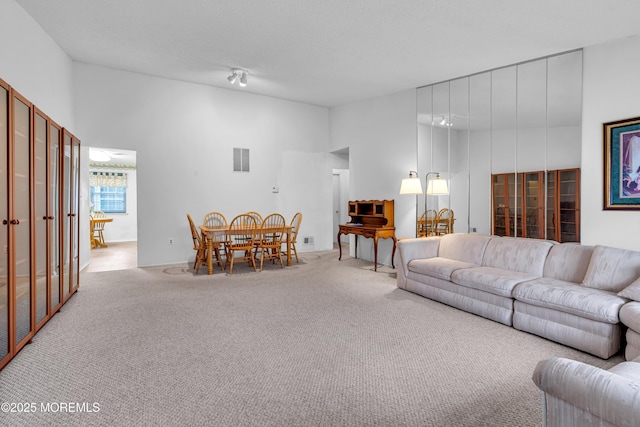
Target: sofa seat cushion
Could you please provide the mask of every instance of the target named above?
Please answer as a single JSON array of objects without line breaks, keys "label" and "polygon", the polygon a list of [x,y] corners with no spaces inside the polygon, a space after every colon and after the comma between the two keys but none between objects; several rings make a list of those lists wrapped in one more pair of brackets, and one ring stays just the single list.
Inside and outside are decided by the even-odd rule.
[{"label": "sofa seat cushion", "polygon": [[513,290],[513,297],[517,300],[536,306],[548,308],[605,323],[615,324],[620,322],[618,314],[620,309],[627,301],[614,293],[582,286],[577,284],[550,278],[541,278],[520,284]]},{"label": "sofa seat cushion", "polygon": [[462,261],[439,257],[432,258],[412,260],[408,265],[409,271],[434,277],[449,281],[453,272],[459,269],[478,267],[478,265]]},{"label": "sofa seat cushion", "polygon": [[635,331],[640,333],[640,302],[633,301],[626,304],[621,307],[619,315],[621,322],[626,326]]},{"label": "sofa seat cushion", "polygon": [[494,294],[507,297],[512,297],[512,290],[519,283],[537,278],[535,275],[520,272],[516,272],[499,268],[487,267],[476,267],[456,270],[451,274],[451,279],[454,283]]}]

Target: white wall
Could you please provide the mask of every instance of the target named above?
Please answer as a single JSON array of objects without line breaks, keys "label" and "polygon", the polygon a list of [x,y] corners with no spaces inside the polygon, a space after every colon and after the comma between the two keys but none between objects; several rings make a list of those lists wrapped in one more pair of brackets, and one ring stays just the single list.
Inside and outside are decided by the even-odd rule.
[{"label": "white wall", "polygon": [[[349,147],[349,164],[350,200],[389,199],[395,200],[395,224],[397,237],[415,237],[415,197],[411,195],[399,195],[401,180],[407,176],[410,170],[417,170],[416,147],[416,91],[413,89],[385,96],[332,108],[330,112],[331,136],[331,151]],[[388,239],[380,239],[378,247],[378,263],[391,265],[392,242]],[[359,238],[358,257],[370,260],[374,259],[372,239]],[[349,248],[353,256],[354,244]]]},{"label": "white wall", "polygon": [[[78,134],[87,146],[136,150],[138,202],[138,262],[140,266],[176,263],[193,257],[192,243],[186,217],[187,212],[199,223],[208,211],[221,211],[229,222],[237,214],[251,210],[265,214],[281,212],[289,222],[296,211],[304,213],[300,236],[313,236],[314,245],[298,245],[298,250],[324,250],[332,248],[331,180],[332,174],[328,151],[329,111],[325,108],[224,89],[148,76],[80,63],[76,63],[74,85]],[[232,171],[233,147],[250,148],[251,173],[240,173]],[[271,192],[274,185],[279,187],[279,193]],[[174,245],[169,245],[169,238],[174,238]]]},{"label": "white wall", "polygon": [[603,211],[603,123],[640,116],[639,100],[640,94],[639,74],[640,64],[640,36],[590,47],[584,50],[584,83],[582,133],[583,137],[582,154],[582,197],[581,202],[582,242],[586,244],[600,244],[635,250],[640,250],[640,211]]},{"label": "white wall", "polygon": [[2,58],[0,62],[0,78],[6,82],[60,125],[65,127],[75,134],[75,125],[73,112],[72,61],[37,23],[13,0],[0,0],[0,40],[2,40]]},{"label": "white wall", "polygon": [[[14,0],[0,0],[0,39],[4,40],[0,76],[58,123],[70,129],[86,146],[127,148],[139,151],[138,182],[140,265],[180,262],[190,256],[191,250],[185,213],[200,217],[209,210],[219,210],[230,216],[243,210],[280,211],[289,217],[300,209],[304,215],[302,233],[315,238],[315,251],[331,247],[331,164],[327,152],[350,147],[350,199],[395,199],[397,237],[412,236],[415,228],[415,197],[398,195],[400,181],[411,170],[417,170],[416,150],[415,95],[414,89],[330,109],[204,86],[133,74],[73,62]],[[582,147],[582,243],[601,244],[640,250],[640,211],[603,211],[602,123],[640,115],[636,100],[640,98],[637,70],[640,65],[640,38],[636,37],[584,48]],[[230,172],[231,147],[251,148],[253,171],[247,175]],[[380,246],[380,261],[390,263],[390,245],[383,240]],[[364,238],[359,256],[374,257]],[[167,193],[172,195],[170,207],[161,200]],[[281,187],[278,194],[270,192],[273,185]],[[171,248],[167,243],[169,236],[177,241]],[[82,234],[81,242],[89,241]]]}]

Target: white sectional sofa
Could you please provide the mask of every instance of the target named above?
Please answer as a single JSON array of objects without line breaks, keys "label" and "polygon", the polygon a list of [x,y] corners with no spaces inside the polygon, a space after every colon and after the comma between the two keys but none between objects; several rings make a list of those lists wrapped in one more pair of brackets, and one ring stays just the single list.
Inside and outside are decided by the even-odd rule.
[{"label": "white sectional sofa", "polygon": [[533,374],[533,380],[543,393],[544,426],[640,426],[640,252],[601,246],[591,246],[536,240],[466,234],[451,234],[440,237],[405,239],[398,242],[399,263],[396,286],[429,298],[584,351],[605,359],[619,352],[626,336],[625,357],[627,361],[606,370],[564,358],[552,358],[539,362]]},{"label": "white sectional sofa", "polygon": [[[398,242],[399,266],[396,286],[429,298],[584,351],[605,359],[617,353],[621,347],[623,326],[620,321],[620,310],[631,298],[618,294],[640,277],[640,252],[600,246],[590,246],[568,243],[560,244],[550,241],[460,233],[428,238],[404,239]],[[640,324],[628,340],[634,346],[631,354],[640,351]],[[624,309],[629,312],[627,317],[639,320],[638,308]]]},{"label": "white sectional sofa", "polygon": [[543,393],[543,425],[549,427],[640,427],[640,359],[620,363],[607,371],[584,363],[564,358],[553,357],[539,362],[534,371],[533,380]]},{"label": "white sectional sofa", "polygon": [[550,358],[539,362],[533,373],[533,381],[543,393],[543,415],[544,425],[550,427],[562,427],[573,426],[577,427],[600,426],[640,427],[640,278],[617,294],[632,301],[622,305],[619,313],[620,321],[627,327],[625,357],[627,361],[605,370],[576,361],[563,358]]}]

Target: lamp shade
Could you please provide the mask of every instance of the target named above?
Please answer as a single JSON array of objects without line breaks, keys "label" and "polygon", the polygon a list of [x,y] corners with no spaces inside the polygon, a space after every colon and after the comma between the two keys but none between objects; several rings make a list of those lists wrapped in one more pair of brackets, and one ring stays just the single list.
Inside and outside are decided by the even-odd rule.
[{"label": "lamp shade", "polygon": [[446,180],[441,178],[438,175],[438,177],[429,181],[427,185],[427,189],[426,194],[431,195],[445,195],[449,194],[448,185]]},{"label": "lamp shade", "polygon": [[401,183],[400,194],[422,194],[422,189],[421,182],[419,178],[410,177],[408,178],[404,178]]}]

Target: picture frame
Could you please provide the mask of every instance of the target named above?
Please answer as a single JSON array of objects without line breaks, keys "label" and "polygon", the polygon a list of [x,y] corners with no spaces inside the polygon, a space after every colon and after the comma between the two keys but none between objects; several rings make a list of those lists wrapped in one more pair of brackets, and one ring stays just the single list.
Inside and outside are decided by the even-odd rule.
[{"label": "picture frame", "polygon": [[603,125],[604,177],[604,210],[640,210],[640,117],[605,123]]}]

